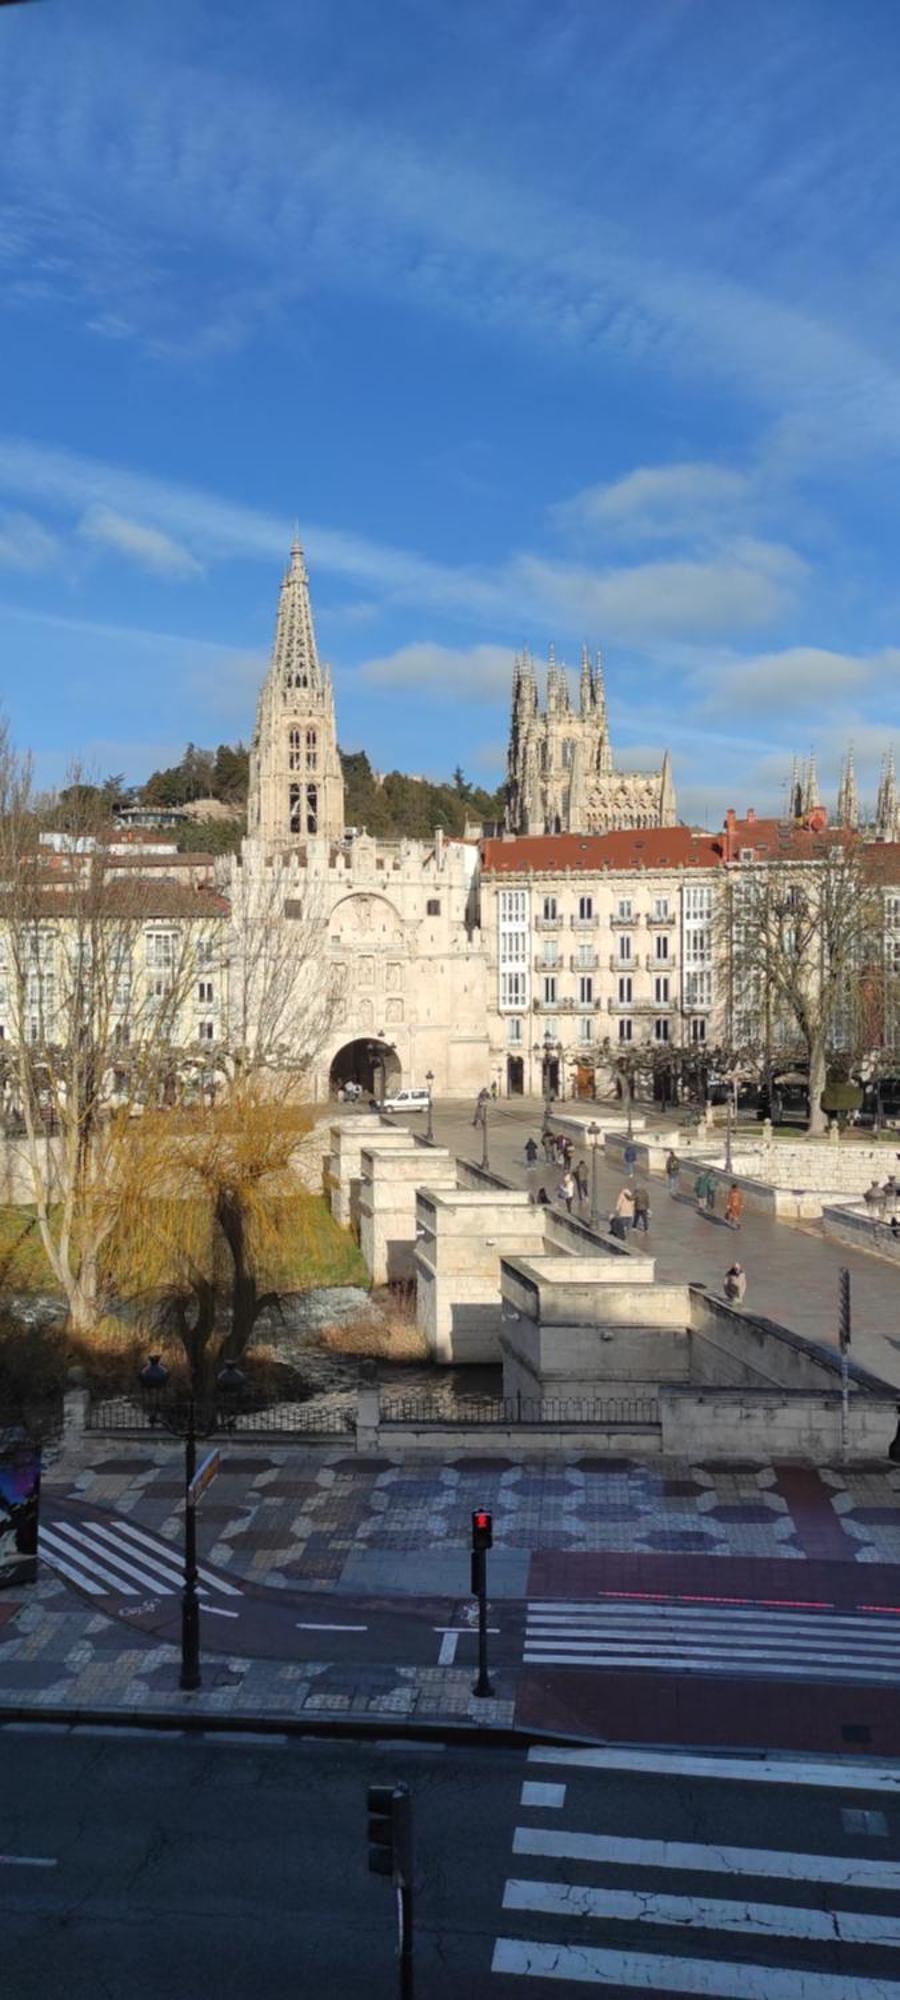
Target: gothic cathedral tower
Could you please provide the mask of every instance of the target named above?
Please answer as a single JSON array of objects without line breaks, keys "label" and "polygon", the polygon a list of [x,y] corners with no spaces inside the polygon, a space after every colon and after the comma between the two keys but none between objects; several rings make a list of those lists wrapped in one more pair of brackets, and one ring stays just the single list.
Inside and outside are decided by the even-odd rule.
[{"label": "gothic cathedral tower", "polygon": [[295,538],[281,589],[271,666],[260,693],[255,731],[251,745],[248,814],[248,834],[272,849],[285,849],[315,836],[339,841],[344,832],[343,781],[337,747],[333,691],[329,671],[319,665],[305,560],[299,540]]}]

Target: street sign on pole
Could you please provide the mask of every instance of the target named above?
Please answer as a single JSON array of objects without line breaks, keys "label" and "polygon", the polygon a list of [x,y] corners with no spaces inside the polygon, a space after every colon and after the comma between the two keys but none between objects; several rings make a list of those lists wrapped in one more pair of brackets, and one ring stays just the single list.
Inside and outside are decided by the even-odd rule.
[{"label": "street sign on pole", "polygon": [[221,1469],[221,1453],[217,1448],[210,1452],[197,1469],[186,1490],[186,1502],[189,1507],[195,1506],[202,1495],[212,1483]]}]

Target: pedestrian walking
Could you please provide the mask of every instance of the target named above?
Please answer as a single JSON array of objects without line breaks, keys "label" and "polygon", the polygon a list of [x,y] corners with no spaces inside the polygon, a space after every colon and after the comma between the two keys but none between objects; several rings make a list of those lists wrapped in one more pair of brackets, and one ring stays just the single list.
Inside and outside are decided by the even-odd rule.
[{"label": "pedestrian walking", "polygon": [[553,1134],[549,1129],[545,1129],[542,1134],[542,1140],[545,1160],[548,1164],[552,1164],[555,1158],[555,1139]]},{"label": "pedestrian walking", "polygon": [[724,1211],[724,1218],[728,1227],[740,1230],[744,1203],[743,1193],[737,1183],[732,1183],[727,1194]]},{"label": "pedestrian walking", "polygon": [[706,1170],[702,1170],[698,1175],[695,1181],[693,1190],[698,1209],[701,1213],[709,1207],[709,1194],[710,1186],[713,1185],[710,1173]]},{"label": "pedestrian walking", "polygon": [[491,1098],[487,1088],[482,1088],[479,1092],[476,1100],[475,1111],[472,1122],[474,1128],[485,1123],[486,1107]]},{"label": "pedestrian walking", "polygon": [[726,1299],[732,1303],[741,1303],[745,1297],[747,1284],[746,1272],[741,1264],[736,1261],[729,1268],[725,1275],[724,1288]]},{"label": "pedestrian walking", "polygon": [[883,1211],[884,1199],[882,1188],[876,1177],[866,1189],[863,1198],[868,1212],[872,1220],[877,1219]]},{"label": "pedestrian walking", "polygon": [[568,1213],[571,1214],[576,1191],[576,1184],[573,1176],[568,1169],[564,1173],[557,1191],[557,1198],[566,1208]]},{"label": "pedestrian walking", "polygon": [[610,1220],[610,1232],[619,1239],[624,1241],[629,1230],[633,1226],[634,1216],[634,1195],[630,1187],[626,1185],[619,1191]]},{"label": "pedestrian walking", "polygon": [[649,1191],[644,1184],[636,1184],[634,1191],[634,1204],[633,1227],[635,1231],[639,1228],[646,1234],[649,1228],[651,1213]]},{"label": "pedestrian walking", "polygon": [[549,1197],[546,1190],[546,1186],[541,1185],[538,1191],[536,1205],[541,1206],[551,1206]]},{"label": "pedestrian walking", "polygon": [[678,1159],[674,1151],[670,1148],[665,1164],[665,1170],[670,1196],[674,1198],[678,1189],[680,1166]]},{"label": "pedestrian walking", "polygon": [[524,1147],[525,1160],[528,1167],[533,1167],[537,1161],[538,1155],[538,1147],[536,1142],[533,1137],[529,1137]]},{"label": "pedestrian walking", "polygon": [[586,1161],[582,1158],[578,1162],[574,1170],[574,1176],[579,1199],[582,1204],[587,1203],[589,1190],[589,1179]]},{"label": "pedestrian walking", "polygon": [[637,1163],[637,1150],[633,1143],[629,1140],[624,1149],[623,1154],[623,1161],[626,1171],[630,1173]]},{"label": "pedestrian walking", "polygon": [[498,1086],[496,1080],[493,1080],[491,1086],[490,1093],[492,1101],[496,1101],[498,1096]]}]

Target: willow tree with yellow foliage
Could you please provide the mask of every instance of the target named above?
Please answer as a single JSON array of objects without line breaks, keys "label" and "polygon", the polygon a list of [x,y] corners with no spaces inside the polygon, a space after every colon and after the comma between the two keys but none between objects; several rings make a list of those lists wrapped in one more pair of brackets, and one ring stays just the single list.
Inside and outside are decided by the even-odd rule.
[{"label": "willow tree with yellow foliage", "polygon": [[151,1111],[139,1122],[111,1199],[114,1208],[108,1240],[109,1277],[120,1297],[140,1306],[150,1324],[182,1343],[195,1390],[206,1388],[223,1360],[238,1358],[246,1349],[262,1312],[279,1301],[270,1279],[289,1253],[312,1249],[317,1200],[298,1178],[295,1155],[313,1120],[305,1109],[275,1100],[253,1079],[236,1083],[225,1101],[193,1106],[189,1113]]}]

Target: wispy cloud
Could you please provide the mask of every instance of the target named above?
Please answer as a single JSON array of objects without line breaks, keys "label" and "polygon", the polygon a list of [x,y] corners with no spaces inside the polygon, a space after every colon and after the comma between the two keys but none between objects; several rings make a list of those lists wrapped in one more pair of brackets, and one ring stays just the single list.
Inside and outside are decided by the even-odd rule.
[{"label": "wispy cloud", "polygon": [[78,533],[88,541],[108,548],[133,560],[142,567],[157,575],[170,578],[194,577],[202,573],[202,566],[189,552],[161,530],[133,520],[109,507],[96,505],[88,510],[78,524]]},{"label": "wispy cloud", "polygon": [[396,649],[393,653],[365,661],[355,677],[371,686],[405,690],[447,701],[463,698],[475,701],[489,701],[508,698],[512,672],[512,656],[508,647],[482,644],[461,649],[426,641],[417,641]]},{"label": "wispy cloud", "polygon": [[900,648],[887,648],[870,655],[843,653],[812,646],[795,646],[726,662],[712,663],[703,675],[694,675],[694,686],[705,714],[712,716],[737,712],[765,716],[775,712],[796,717],[807,712],[819,719],[841,698],[858,697],[881,683],[886,687],[896,686],[900,667]]},{"label": "wispy cloud", "polygon": [[[741,164],[733,119],[725,123],[686,72],[660,109],[674,152],[685,156],[679,229],[664,185],[654,201],[631,198],[621,162],[585,182],[584,157],[535,166],[528,139],[509,161],[479,138],[476,110],[457,147],[436,140],[424,105],[420,131],[335,103],[286,83],[222,73],[169,56],[165,66],[129,47],[114,59],[72,35],[55,64],[35,65],[32,47],[14,45],[0,81],[5,170],[27,221],[17,238],[48,284],[83,288],[103,332],[136,324],[160,344],[237,341],[252,315],[276,313],[312,282],[411,304],[559,351],[565,344],[589,362],[613,355],[631,366],[722,384],[790,423],[794,447],[877,449],[900,444],[900,378],[889,342],[838,317],[839,292],[812,286],[794,295],[789,262],[777,255],[776,215],[783,227],[785,191],[801,206],[815,177],[799,134],[778,185],[760,173],[768,214],[756,194],[757,282],[740,282],[726,253],[724,214],[706,260],[689,202],[691,169],[733,182]],[[769,109],[763,89],[740,93],[761,148]],[[586,132],[599,120],[596,94],[570,83]],[[817,165],[850,198],[850,181],[830,148]],[[815,66],[815,42],[808,36],[793,73]],[[638,65],[638,102],[659,83]],[[191,254],[197,245],[216,247],[216,268]],[[790,109],[786,62],[778,75],[786,114]],[[97,215],[98,173],[105,174],[104,213]],[[618,107],[601,101],[599,124]]]},{"label": "wispy cloud", "polygon": [[35,519],[25,512],[0,512],[0,565],[24,572],[37,572],[47,568],[59,552],[58,540]]},{"label": "wispy cloud", "polygon": [[723,521],[746,507],[753,491],[749,475],[724,465],[700,461],[638,467],[618,480],[587,487],[554,510],[555,519],[566,531],[601,531],[607,536],[612,532],[640,539],[683,540],[698,531],[722,533]]}]

